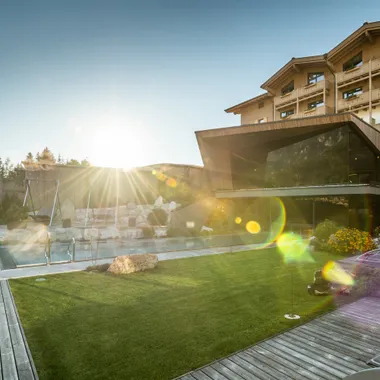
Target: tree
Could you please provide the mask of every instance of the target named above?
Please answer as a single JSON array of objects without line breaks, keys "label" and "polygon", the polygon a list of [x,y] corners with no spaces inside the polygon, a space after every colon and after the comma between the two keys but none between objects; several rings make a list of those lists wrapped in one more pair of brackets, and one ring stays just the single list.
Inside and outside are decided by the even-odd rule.
[{"label": "tree", "polygon": [[87,167],[91,166],[91,163],[89,162],[87,158],[85,159],[83,159],[80,164],[82,166]]},{"label": "tree", "polygon": [[67,161],[66,165],[79,166],[81,166],[80,162],[77,160],[75,159],[71,159]]},{"label": "tree", "polygon": [[64,160],[60,154],[58,154],[57,163],[62,165],[63,163],[64,165]]},{"label": "tree", "polygon": [[38,161],[46,160],[47,161],[52,161],[50,162],[54,163],[56,162],[55,158],[53,154],[48,147],[45,147],[42,152],[40,156],[39,154],[39,159]]},{"label": "tree", "polygon": [[34,162],[34,157],[32,153],[30,151],[26,156],[26,161],[30,162]]}]

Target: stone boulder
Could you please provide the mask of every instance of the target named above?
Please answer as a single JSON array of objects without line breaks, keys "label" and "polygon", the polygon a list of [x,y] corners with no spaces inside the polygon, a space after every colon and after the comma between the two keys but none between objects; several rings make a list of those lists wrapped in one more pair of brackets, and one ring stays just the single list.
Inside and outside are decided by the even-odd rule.
[{"label": "stone boulder", "polygon": [[117,256],[113,261],[108,270],[110,272],[116,274],[126,274],[143,271],[150,269],[152,269],[157,266],[158,260],[157,255],[153,254],[143,254],[139,255]]},{"label": "stone boulder", "polygon": [[154,207],[157,208],[162,208],[163,204],[163,197],[161,196],[159,196],[156,200],[154,204]]},{"label": "stone boulder", "polygon": [[99,237],[102,239],[113,239],[118,238],[120,237],[120,233],[118,229],[114,226],[110,226],[106,228],[99,229]]},{"label": "stone boulder", "polygon": [[94,240],[98,239],[98,236],[99,232],[97,228],[87,228],[83,230],[83,239],[86,240]]}]

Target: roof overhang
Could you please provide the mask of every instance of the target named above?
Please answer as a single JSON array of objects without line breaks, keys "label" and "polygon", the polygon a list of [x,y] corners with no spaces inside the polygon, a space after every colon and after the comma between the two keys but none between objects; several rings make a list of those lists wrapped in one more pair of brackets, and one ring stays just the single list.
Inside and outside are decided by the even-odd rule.
[{"label": "roof overhang", "polygon": [[300,66],[306,66],[327,65],[326,60],[326,55],[319,55],[315,56],[311,56],[305,57],[293,58],[273,75],[264,83],[260,87],[272,93],[271,88],[276,87],[279,83],[283,81],[294,73],[300,70]]},{"label": "roof overhang", "polygon": [[380,23],[378,20],[377,22],[365,23],[358,29],[351,34],[345,39],[340,43],[328,52],[327,56],[328,60],[333,63],[340,59],[343,55],[347,54],[347,49],[352,50],[359,46],[366,41],[373,43],[373,36],[380,35]]},{"label": "roof overhang", "polygon": [[253,134],[257,138],[266,131],[269,137],[269,132],[281,131],[283,133],[288,135],[294,133],[302,133],[308,128],[312,130],[342,126],[345,123],[349,123],[357,128],[376,149],[380,152],[380,132],[372,126],[356,116],[354,113],[341,113],[335,114],[301,118],[263,123],[238,126],[199,131],[195,131],[198,142],[202,140],[209,141],[223,137],[223,138],[240,136],[242,141],[249,135]]},{"label": "roof overhang", "polygon": [[349,184],[345,185],[334,185],[316,186],[294,187],[268,188],[227,190],[216,191],[216,198],[223,199],[246,198],[269,197],[304,197],[327,196],[358,195],[380,195],[380,187],[367,184]]},{"label": "roof overhang", "polygon": [[268,92],[266,93],[265,93],[255,97],[243,102],[229,108],[224,111],[227,113],[231,113],[238,114],[242,111],[240,110],[245,107],[264,100],[272,97],[272,94],[271,96]]}]

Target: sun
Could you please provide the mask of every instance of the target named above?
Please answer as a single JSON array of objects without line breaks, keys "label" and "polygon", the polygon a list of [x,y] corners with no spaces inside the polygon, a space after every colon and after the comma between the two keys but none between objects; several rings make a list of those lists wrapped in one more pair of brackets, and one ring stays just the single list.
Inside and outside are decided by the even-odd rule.
[{"label": "sun", "polygon": [[96,130],[88,140],[89,145],[86,149],[90,152],[88,156],[91,163],[96,166],[120,168],[128,169],[137,166],[141,158],[145,158],[148,152],[143,149],[142,139],[135,135],[131,136],[126,129],[118,128],[105,128]]}]

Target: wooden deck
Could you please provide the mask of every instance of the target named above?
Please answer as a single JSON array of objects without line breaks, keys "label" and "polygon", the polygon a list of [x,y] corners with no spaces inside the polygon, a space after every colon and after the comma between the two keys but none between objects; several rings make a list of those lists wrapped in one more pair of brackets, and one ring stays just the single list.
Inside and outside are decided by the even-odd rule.
[{"label": "wooden deck", "polygon": [[26,340],[18,315],[12,295],[7,281],[1,280],[0,283],[0,380],[38,380],[37,374]]},{"label": "wooden deck", "polygon": [[269,380],[288,380],[304,379],[315,380],[320,379],[325,380],[342,379],[351,374],[369,368],[367,362],[380,353],[380,298],[366,297],[305,324],[238,352],[178,378],[182,380],[248,380],[252,379]]}]

